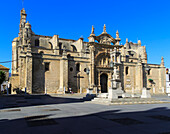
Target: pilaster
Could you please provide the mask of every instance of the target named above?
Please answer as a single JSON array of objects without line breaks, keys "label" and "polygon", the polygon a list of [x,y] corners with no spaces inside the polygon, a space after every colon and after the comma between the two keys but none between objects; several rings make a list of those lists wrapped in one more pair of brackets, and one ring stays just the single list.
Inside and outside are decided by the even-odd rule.
[{"label": "pilaster", "polygon": [[65,87],[66,91],[68,88],[68,61],[67,56],[63,54],[63,56],[61,60],[60,61],[60,90],[59,88],[58,93],[63,93]]},{"label": "pilaster", "polygon": [[95,47],[94,46],[90,46],[90,55],[91,59],[90,64],[90,88],[93,88],[95,85],[94,80],[95,82],[95,56],[94,51],[95,53]]},{"label": "pilaster", "polygon": [[141,61],[140,63],[139,61],[136,67],[136,89],[135,90],[141,91],[143,87],[143,69]]},{"label": "pilaster", "polygon": [[26,81],[25,85],[27,89],[27,93],[32,94],[32,70],[33,72],[32,67],[32,61],[33,63],[32,58],[31,50],[29,48],[27,49],[26,60],[26,77],[25,75],[26,79],[25,83]]}]

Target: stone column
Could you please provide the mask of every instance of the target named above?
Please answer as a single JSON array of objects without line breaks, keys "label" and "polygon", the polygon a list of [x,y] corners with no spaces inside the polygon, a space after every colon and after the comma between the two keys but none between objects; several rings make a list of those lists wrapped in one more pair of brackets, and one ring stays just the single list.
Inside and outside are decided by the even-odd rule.
[{"label": "stone column", "polygon": [[105,58],[105,65],[107,68],[108,64],[108,58]]},{"label": "stone column", "polygon": [[101,89],[100,78],[100,71],[98,71],[98,88],[100,89],[99,92],[100,93],[101,93]]},{"label": "stone column", "polygon": [[138,91],[142,91],[143,85],[143,69],[141,61],[140,63],[139,61],[136,67],[136,87]]},{"label": "stone column", "polygon": [[94,82],[95,80],[95,57],[94,53],[95,49],[94,46],[90,46],[90,53],[91,57],[90,55],[91,59],[90,66],[91,66],[90,73],[90,88],[93,88],[95,84]]},{"label": "stone column", "polygon": [[68,90],[68,61],[67,57],[66,52],[63,52],[63,55],[61,60],[60,61],[60,90],[59,88],[58,93],[65,93],[63,92],[65,87],[66,90]]},{"label": "stone column", "polygon": [[117,63],[117,57],[116,52],[117,54],[116,46],[114,49],[114,64]]},{"label": "stone column", "polygon": [[118,63],[121,63],[121,58],[120,49],[118,53],[119,54],[118,59]]},{"label": "stone column", "polygon": [[166,85],[166,68],[164,66],[164,59],[162,56],[161,61],[159,72],[159,93],[165,93]]}]

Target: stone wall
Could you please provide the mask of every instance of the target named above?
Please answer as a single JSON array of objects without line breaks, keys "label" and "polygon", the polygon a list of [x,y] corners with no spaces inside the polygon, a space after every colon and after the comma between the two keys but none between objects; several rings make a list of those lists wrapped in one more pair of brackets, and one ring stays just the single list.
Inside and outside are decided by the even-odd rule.
[{"label": "stone wall", "polygon": [[32,78],[33,76],[32,81],[33,79],[32,84],[32,93],[45,93],[45,72],[44,67],[43,60],[41,56],[36,56],[36,58],[34,54],[33,57],[34,55],[33,60],[33,72],[32,70],[33,75]]},{"label": "stone wall", "polygon": [[49,67],[49,71],[46,71],[45,74],[45,87],[47,91],[47,93],[57,93],[57,90],[59,90],[60,82],[60,61],[58,60],[44,60],[44,64],[46,62],[48,62],[50,66]]}]

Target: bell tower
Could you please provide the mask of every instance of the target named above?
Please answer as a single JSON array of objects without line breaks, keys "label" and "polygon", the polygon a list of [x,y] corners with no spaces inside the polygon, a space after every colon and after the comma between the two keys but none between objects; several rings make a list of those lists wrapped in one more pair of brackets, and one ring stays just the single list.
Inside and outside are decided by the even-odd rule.
[{"label": "bell tower", "polygon": [[19,29],[20,27],[19,31],[19,35],[20,37],[23,33],[23,30],[25,26],[26,20],[27,15],[25,9],[23,8],[20,12],[20,17],[21,15],[20,22]]}]

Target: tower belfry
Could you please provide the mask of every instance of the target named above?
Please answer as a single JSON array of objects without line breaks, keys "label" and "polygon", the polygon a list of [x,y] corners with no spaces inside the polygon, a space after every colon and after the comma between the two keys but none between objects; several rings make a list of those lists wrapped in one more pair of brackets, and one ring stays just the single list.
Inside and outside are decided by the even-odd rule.
[{"label": "tower belfry", "polygon": [[25,9],[24,8],[20,11],[20,15],[21,17],[20,19],[19,32],[20,37],[22,35],[24,31],[23,31],[26,23],[26,19],[27,15]]}]

